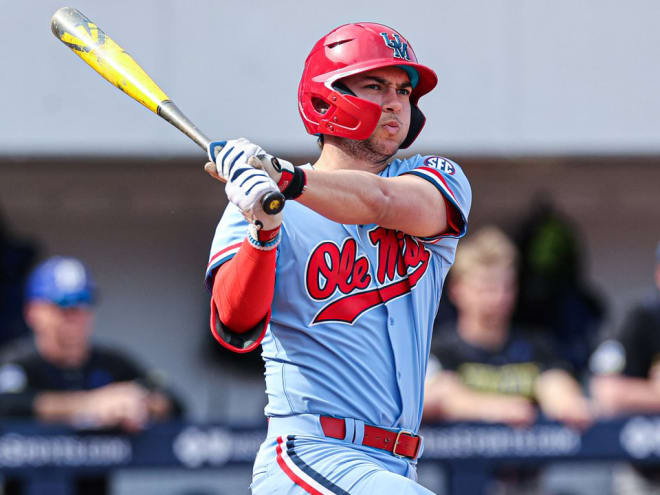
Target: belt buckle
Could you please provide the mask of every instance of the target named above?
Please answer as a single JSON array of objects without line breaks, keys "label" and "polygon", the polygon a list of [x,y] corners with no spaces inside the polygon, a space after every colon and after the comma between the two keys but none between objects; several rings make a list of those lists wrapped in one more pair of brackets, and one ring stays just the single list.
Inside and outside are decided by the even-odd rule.
[{"label": "belt buckle", "polygon": [[392,452],[393,455],[400,458],[408,458],[415,459],[419,451],[421,441],[418,440],[416,448],[414,454],[410,456],[403,454],[398,454],[396,451],[402,434],[406,434],[412,437],[419,439],[419,436],[415,434],[411,431],[402,429],[396,435],[394,444]]}]

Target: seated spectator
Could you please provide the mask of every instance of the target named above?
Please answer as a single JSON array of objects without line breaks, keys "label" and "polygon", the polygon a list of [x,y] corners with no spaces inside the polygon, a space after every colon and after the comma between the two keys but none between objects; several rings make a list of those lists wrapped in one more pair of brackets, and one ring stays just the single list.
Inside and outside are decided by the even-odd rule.
[{"label": "seated spectator", "polygon": [[[655,288],[651,297],[632,308],[615,338],[603,341],[597,348],[591,358],[590,365],[593,376],[591,380],[591,393],[598,411],[602,416],[636,413],[660,413],[660,243],[657,248],[654,275]],[[641,494],[660,493],[660,466],[635,466],[634,469],[624,468],[615,472],[614,482],[619,493]]]},{"label": "seated spectator", "polygon": [[591,391],[599,411],[606,416],[634,412],[660,412],[660,344],[660,245],[658,245],[656,264],[654,273],[656,289],[652,297],[632,309],[615,339],[606,340],[599,345],[591,359],[591,370],[594,375],[591,381]]},{"label": "seated spectator", "polygon": [[566,364],[555,358],[550,348],[538,334],[527,334],[512,326],[511,320],[516,298],[516,272],[517,252],[511,241],[498,229],[490,227],[477,232],[459,246],[455,263],[450,274],[448,293],[458,312],[454,330],[435,331],[438,338],[432,342],[432,354],[427,376],[424,409],[424,420],[483,421],[504,423],[514,426],[529,425],[537,419],[537,405],[548,418],[581,428],[590,424],[592,418],[589,404]]},{"label": "seated spectator", "polygon": [[[0,417],[33,418],[41,421],[63,423],[84,428],[118,428],[130,432],[136,432],[146,427],[150,421],[180,416],[182,412],[182,404],[171,394],[164,390],[156,380],[136,363],[119,352],[94,345],[90,340],[93,327],[93,308],[96,297],[95,285],[87,268],[77,258],[53,257],[37,267],[29,277],[26,289],[25,318],[34,336],[34,347],[0,366]],[[94,479],[79,489],[79,493],[102,493],[108,488],[103,480]],[[12,484],[7,493],[14,493]]]}]

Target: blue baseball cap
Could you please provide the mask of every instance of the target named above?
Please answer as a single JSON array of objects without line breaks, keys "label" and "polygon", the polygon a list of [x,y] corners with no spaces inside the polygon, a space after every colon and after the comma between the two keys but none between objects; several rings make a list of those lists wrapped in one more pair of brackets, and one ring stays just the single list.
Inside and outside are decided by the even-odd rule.
[{"label": "blue baseball cap", "polygon": [[25,295],[27,301],[39,300],[51,302],[65,308],[93,304],[96,298],[96,286],[88,269],[80,260],[70,257],[55,256],[38,265],[29,276],[26,287]]}]

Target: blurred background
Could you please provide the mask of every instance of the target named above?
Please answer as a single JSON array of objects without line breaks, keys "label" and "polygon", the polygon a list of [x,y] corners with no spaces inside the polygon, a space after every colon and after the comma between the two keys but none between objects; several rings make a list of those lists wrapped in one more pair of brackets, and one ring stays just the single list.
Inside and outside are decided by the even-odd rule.
[{"label": "blurred background", "polygon": [[[428,123],[410,153],[445,155],[462,165],[471,181],[474,198],[469,229],[494,223],[518,239],[535,213],[552,211],[570,226],[585,282],[605,312],[598,333],[616,330],[629,306],[652,292],[655,251],[660,235],[660,68],[658,64],[660,4],[654,0],[614,1],[526,0],[373,2],[215,1],[150,0],[78,1],[71,5],[81,10],[136,59],[178,106],[212,139],[246,137],[296,164],[316,160],[316,140],[305,133],[297,111],[297,86],[306,55],[318,38],[340,24],[364,20],[391,25],[410,39],[419,60],[439,73],[439,87],[420,101]],[[203,173],[204,154],[186,137],[106,82],[50,34],[50,17],[63,4],[52,0],[1,1],[0,90],[4,96],[0,122],[0,238],[5,296],[1,302],[7,340],[27,333],[19,312],[21,276],[38,261],[55,254],[78,256],[89,265],[101,290],[94,338],[124,348],[149,366],[159,370],[186,404],[188,418],[194,421],[262,422],[265,399],[258,357],[234,358],[218,350],[208,330],[208,296],[202,282],[214,228],[226,204],[223,187]]]}]

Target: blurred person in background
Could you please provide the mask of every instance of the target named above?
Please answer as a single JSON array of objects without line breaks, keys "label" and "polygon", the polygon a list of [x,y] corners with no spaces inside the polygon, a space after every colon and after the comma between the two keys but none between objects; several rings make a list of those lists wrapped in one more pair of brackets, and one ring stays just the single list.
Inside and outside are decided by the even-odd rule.
[{"label": "blurred person in background", "polygon": [[[26,288],[25,318],[33,333],[34,346],[0,366],[0,416],[7,418],[34,418],[43,422],[66,423],[79,428],[117,428],[129,432],[138,432],[147,426],[150,421],[179,417],[182,413],[182,404],[171,393],[163,389],[156,375],[147,373],[141,366],[118,351],[97,346],[91,342],[97,291],[90,272],[78,259],[66,257],[53,257],[38,266],[30,275]],[[104,493],[107,488],[104,478],[80,481],[79,493]],[[11,482],[6,493],[21,493]]]},{"label": "blurred person in background", "polygon": [[[656,258],[653,272],[654,284],[653,294],[630,310],[622,326],[615,337],[603,341],[597,348],[591,357],[590,366],[593,376],[591,380],[591,393],[600,414],[605,417],[623,414],[638,413],[660,413],[660,242],[656,250]],[[615,471],[614,478],[615,493],[645,494],[660,494],[660,465],[645,466],[636,465],[623,467]]]},{"label": "blurred person in background", "polygon": [[[549,419],[563,422],[572,427],[585,428],[592,422],[591,408],[578,383],[570,373],[570,366],[552,354],[552,347],[538,334],[528,334],[511,324],[517,292],[517,251],[512,242],[496,227],[486,227],[467,238],[459,248],[449,279],[448,295],[458,311],[454,329],[436,330],[425,390],[424,421],[481,421],[503,423],[516,427],[530,425],[536,420],[538,407]],[[499,475],[507,481],[499,493],[538,493],[538,468],[516,469]]]},{"label": "blurred person in background", "polygon": [[0,209],[0,348],[7,347],[17,340],[28,335],[29,331],[24,320],[22,311],[23,303],[23,287],[30,268],[36,260],[37,246],[31,241],[16,238],[11,232]]},{"label": "blurred person in background", "polygon": [[559,213],[549,200],[544,199],[532,208],[530,216],[523,221],[515,238],[520,254],[518,281],[519,290],[514,320],[524,328],[544,332],[551,342],[558,357],[570,364],[576,376],[581,377],[587,372],[589,358],[594,349],[599,331],[605,315],[605,306],[600,295],[584,279],[583,252],[576,227],[563,215]]}]

